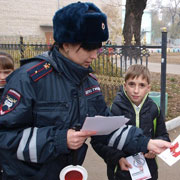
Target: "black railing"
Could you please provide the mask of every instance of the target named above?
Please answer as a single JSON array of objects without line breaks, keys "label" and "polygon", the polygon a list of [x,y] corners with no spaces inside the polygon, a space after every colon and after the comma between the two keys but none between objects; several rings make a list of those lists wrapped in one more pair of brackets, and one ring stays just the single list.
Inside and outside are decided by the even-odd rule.
[{"label": "black railing", "polygon": [[[98,57],[92,64],[92,66],[94,70],[97,75],[101,75],[115,77],[122,77],[124,73],[130,65],[135,64],[142,64],[148,67],[148,60],[151,54],[149,50],[150,49],[161,49],[161,59],[162,57],[161,66],[161,110],[163,115],[165,116],[165,103],[166,81],[166,59],[167,53],[166,55],[167,49],[167,32],[162,32],[162,45],[160,46],[133,46],[135,45],[129,46],[113,46],[107,45],[109,46],[104,46],[99,50]],[[11,54],[14,58],[16,63],[19,64],[19,60],[23,58],[29,58],[48,50],[51,46],[52,45],[42,44],[34,44],[24,43],[23,38],[24,37],[20,37],[20,40],[18,44],[0,44],[0,50],[2,51],[6,51]],[[110,99],[109,97],[106,98]]]}]

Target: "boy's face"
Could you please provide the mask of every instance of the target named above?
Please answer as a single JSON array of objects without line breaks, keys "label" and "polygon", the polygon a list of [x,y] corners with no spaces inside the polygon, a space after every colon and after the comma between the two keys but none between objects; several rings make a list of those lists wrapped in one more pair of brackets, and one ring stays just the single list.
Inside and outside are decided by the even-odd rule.
[{"label": "boy's face", "polygon": [[11,74],[13,71],[13,69],[1,69],[0,67],[0,87],[4,87],[6,83],[6,80],[5,80],[7,76]]},{"label": "boy's face", "polygon": [[148,84],[147,80],[142,78],[142,75],[138,77],[133,78],[135,79],[130,78],[125,82],[124,87],[125,90],[128,96],[133,103],[137,106],[139,106],[141,103],[146,94],[150,91],[150,84]]}]

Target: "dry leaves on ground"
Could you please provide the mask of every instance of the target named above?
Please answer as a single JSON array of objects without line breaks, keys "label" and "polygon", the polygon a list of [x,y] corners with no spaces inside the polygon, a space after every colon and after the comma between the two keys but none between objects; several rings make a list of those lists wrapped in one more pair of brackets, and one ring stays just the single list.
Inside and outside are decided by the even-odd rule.
[{"label": "dry leaves on ground", "polygon": [[[167,113],[166,120],[170,120],[176,118],[178,116],[180,116],[180,75],[177,75],[167,74],[166,81],[166,91],[168,94],[168,102],[167,109],[168,109]],[[151,73],[152,81],[152,91],[156,91],[160,92],[160,73]]]},{"label": "dry leaves on ground", "polygon": [[[170,120],[177,117],[178,116],[180,116],[180,75],[167,74],[166,79],[166,91],[168,94],[168,103],[167,107],[168,111],[166,118],[166,120]],[[160,73],[151,73],[152,81],[152,90],[155,91],[159,91],[160,93]],[[172,64],[180,64],[180,53],[167,53],[167,63]],[[161,54],[159,53],[152,53],[149,58],[149,62],[160,63],[161,63]]]}]

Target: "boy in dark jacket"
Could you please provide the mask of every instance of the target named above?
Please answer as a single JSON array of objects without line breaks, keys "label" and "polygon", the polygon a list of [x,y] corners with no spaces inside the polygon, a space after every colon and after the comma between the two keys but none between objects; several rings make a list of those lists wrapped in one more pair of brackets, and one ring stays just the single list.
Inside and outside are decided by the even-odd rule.
[{"label": "boy in dark jacket", "polygon": [[[142,65],[137,65],[137,64],[129,67],[126,73],[124,86],[122,86],[120,90],[117,94],[113,103],[111,109],[112,114],[116,116],[122,115],[131,120],[126,124],[135,126],[140,128],[143,130],[143,134],[152,139],[161,139],[166,141],[170,141],[165,125],[164,118],[160,111],[158,107],[148,95],[151,87],[150,84],[150,73],[148,69]],[[104,158],[104,159],[107,164],[107,172],[109,180],[131,180],[130,174],[128,170],[131,166],[124,157],[131,155],[126,151],[125,153],[124,149],[119,149],[123,151],[118,151],[114,152],[106,147],[106,148],[101,144],[95,144],[92,142],[93,147],[100,156]],[[158,180],[158,170],[155,158],[156,155],[150,151],[144,154],[152,177],[151,180]],[[118,136],[114,138],[113,143],[109,141],[109,145],[114,143],[118,140]],[[116,147],[113,145],[114,148],[118,148]]]}]

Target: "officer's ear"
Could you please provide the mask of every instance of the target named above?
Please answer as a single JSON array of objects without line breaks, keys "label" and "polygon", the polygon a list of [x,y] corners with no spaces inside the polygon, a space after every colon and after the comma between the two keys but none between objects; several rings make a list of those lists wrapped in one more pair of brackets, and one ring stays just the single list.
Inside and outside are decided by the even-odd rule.
[{"label": "officer's ear", "polygon": [[63,43],[63,49],[66,54],[68,54],[69,53],[70,45],[69,43]]}]

